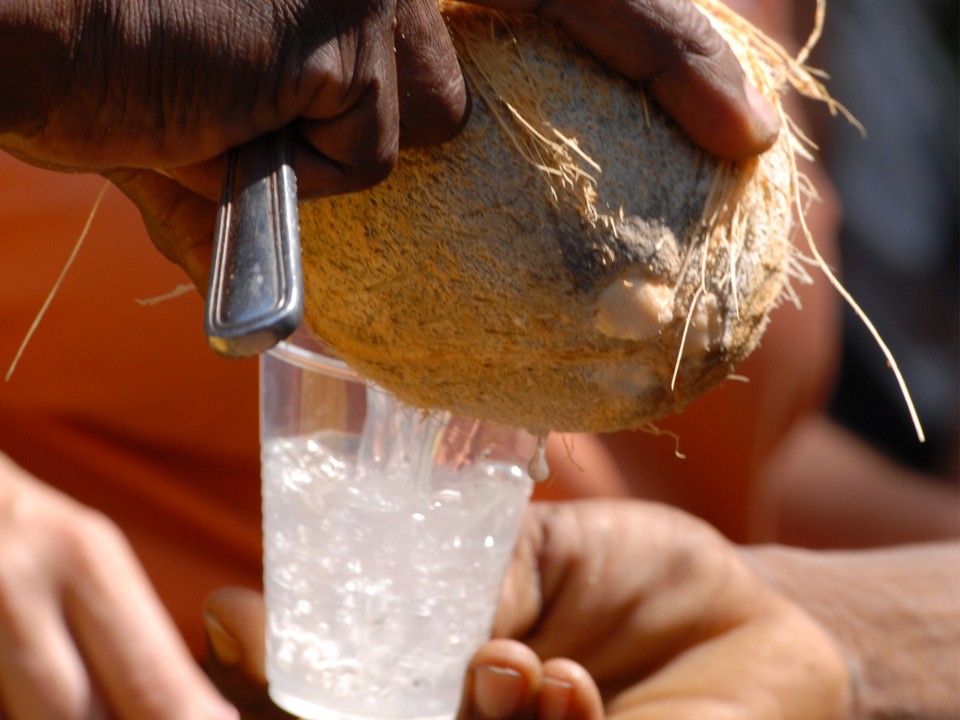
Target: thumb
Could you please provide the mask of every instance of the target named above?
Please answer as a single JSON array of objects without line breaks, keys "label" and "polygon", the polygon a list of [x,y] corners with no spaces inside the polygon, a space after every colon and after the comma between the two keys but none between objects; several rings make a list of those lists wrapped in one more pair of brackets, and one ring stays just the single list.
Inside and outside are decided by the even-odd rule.
[{"label": "thumb", "polygon": [[243,588],[222,588],[209,595],[204,603],[203,618],[206,634],[208,652],[207,671],[219,691],[240,710],[245,720],[288,720],[292,717],[278,708],[269,700],[264,670],[264,606],[261,593]]},{"label": "thumb", "polygon": [[139,210],[152,242],[165,257],[183,268],[201,294],[205,294],[210,268],[217,211],[217,203],[191,191],[175,180],[152,170],[132,169],[116,169],[102,174],[127,196]]},{"label": "thumb", "polygon": [[736,160],[746,159],[766,150],[774,143],[779,132],[780,120],[776,108],[749,83],[734,53],[706,15],[693,3],[682,0],[646,0],[642,2],[559,0],[544,2],[533,0],[470,0],[475,4],[508,11],[534,11],[555,22],[583,47],[593,53],[611,69],[645,85],[653,98],[703,150],[722,158]]}]

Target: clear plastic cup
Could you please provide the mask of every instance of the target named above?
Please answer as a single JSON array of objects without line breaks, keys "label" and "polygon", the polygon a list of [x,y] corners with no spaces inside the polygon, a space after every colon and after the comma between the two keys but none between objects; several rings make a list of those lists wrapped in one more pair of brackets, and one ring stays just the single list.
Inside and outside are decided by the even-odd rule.
[{"label": "clear plastic cup", "polygon": [[261,423],[266,621],[266,670],[271,698],[283,709],[308,720],[413,719],[451,718],[456,714],[468,659],[489,635],[503,578],[513,551],[531,489],[527,466],[537,446],[534,437],[513,428],[443,415],[427,415],[404,406],[383,390],[363,384],[349,368],[298,338],[275,347],[261,359]]}]

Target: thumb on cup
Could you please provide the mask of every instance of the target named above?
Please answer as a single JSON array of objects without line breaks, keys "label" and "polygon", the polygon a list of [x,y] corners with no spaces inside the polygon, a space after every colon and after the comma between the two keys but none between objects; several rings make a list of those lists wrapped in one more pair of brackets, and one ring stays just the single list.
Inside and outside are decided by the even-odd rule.
[{"label": "thumb on cup", "polygon": [[288,720],[292,717],[276,707],[269,699],[264,669],[264,607],[262,595],[256,591],[240,588],[224,588],[211,593],[204,602],[203,617],[208,651],[207,672],[221,693],[240,710],[244,720]]}]

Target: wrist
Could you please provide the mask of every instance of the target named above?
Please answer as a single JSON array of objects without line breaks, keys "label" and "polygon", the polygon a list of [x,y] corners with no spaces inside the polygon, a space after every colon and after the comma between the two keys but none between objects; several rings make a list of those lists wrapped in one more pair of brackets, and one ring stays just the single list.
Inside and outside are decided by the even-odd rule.
[{"label": "wrist", "polygon": [[849,697],[849,720],[866,720],[862,705],[863,684],[862,663],[857,642],[844,618],[845,608],[834,596],[831,579],[821,566],[820,558],[815,553],[800,549],[773,545],[763,546],[747,546],[740,549],[744,560],[770,587],[813,620],[831,640],[847,669]]},{"label": "wrist", "polygon": [[810,615],[834,639],[849,667],[855,705],[852,720],[877,720],[888,717],[920,717],[935,720],[960,717],[960,699],[956,692],[957,657],[960,650],[960,544],[943,544],[854,552],[817,552],[774,546],[743,548],[744,560],[778,592]]}]

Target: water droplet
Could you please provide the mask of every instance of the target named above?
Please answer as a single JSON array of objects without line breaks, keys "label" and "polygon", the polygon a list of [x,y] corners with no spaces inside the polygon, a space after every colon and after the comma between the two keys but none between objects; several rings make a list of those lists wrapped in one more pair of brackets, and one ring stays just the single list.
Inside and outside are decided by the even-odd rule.
[{"label": "water droplet", "polygon": [[548,479],[550,474],[550,469],[547,461],[546,452],[546,438],[542,436],[538,438],[535,450],[528,467],[528,473],[534,482],[542,482]]}]

